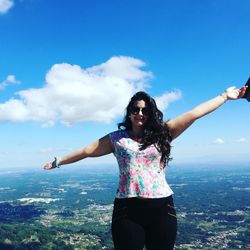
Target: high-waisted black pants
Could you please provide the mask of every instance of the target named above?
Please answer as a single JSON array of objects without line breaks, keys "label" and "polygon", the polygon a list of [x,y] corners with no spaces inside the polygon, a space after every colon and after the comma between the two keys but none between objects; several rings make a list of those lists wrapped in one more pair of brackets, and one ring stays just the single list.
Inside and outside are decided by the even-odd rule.
[{"label": "high-waisted black pants", "polygon": [[119,199],[115,198],[112,220],[112,234],[115,250],[142,250],[145,245],[147,250],[173,250],[176,238],[177,226],[176,212],[174,206],[172,196],[171,197],[152,199],[129,198]]}]

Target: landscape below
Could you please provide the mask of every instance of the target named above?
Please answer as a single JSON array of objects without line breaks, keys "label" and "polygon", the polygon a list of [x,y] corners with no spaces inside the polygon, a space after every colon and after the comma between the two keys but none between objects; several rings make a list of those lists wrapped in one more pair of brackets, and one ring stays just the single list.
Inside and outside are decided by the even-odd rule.
[{"label": "landscape below", "polygon": [[[61,249],[85,249],[90,250],[113,249],[110,228],[113,204],[115,194],[118,182],[118,174],[113,167],[103,169],[99,167],[95,169],[77,167],[52,171],[8,171],[0,173],[0,249]],[[175,250],[184,249],[250,249],[250,201],[249,197],[250,189],[250,167],[220,168],[186,168],[172,167],[167,170],[167,178],[173,190],[178,219],[178,232]]]}]

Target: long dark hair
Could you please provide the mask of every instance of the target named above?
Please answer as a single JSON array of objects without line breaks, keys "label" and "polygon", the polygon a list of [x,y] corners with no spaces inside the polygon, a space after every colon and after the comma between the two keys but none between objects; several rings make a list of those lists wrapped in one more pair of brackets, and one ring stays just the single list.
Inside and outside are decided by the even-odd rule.
[{"label": "long dark hair", "polygon": [[132,124],[130,119],[131,109],[135,104],[135,102],[142,100],[144,101],[149,109],[149,116],[143,128],[142,142],[141,144],[140,151],[146,148],[150,145],[154,144],[161,153],[161,161],[165,166],[171,158],[170,156],[171,142],[171,136],[169,130],[163,120],[163,114],[157,107],[155,100],[150,96],[146,92],[140,91],[135,94],[131,99],[126,109],[126,114],[123,121],[117,125],[119,129],[127,130],[128,131],[132,129]]}]

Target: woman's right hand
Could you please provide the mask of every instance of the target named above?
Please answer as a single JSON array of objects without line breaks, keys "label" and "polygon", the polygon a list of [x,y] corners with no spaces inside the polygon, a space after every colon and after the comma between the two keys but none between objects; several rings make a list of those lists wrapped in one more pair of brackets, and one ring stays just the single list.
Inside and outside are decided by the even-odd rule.
[{"label": "woman's right hand", "polygon": [[52,162],[48,162],[50,163],[46,163],[44,166],[45,171],[46,170],[50,170],[53,169]]},{"label": "woman's right hand", "polygon": [[52,162],[47,163],[44,165],[44,169],[47,170],[51,170],[55,168],[58,168],[59,167],[57,158],[54,158],[56,159]]}]

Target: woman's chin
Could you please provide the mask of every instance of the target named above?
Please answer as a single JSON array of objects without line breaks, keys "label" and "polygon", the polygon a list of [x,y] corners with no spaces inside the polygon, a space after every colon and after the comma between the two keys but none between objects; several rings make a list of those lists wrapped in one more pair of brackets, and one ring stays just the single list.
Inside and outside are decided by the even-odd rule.
[{"label": "woman's chin", "polygon": [[139,118],[135,118],[132,120],[131,121],[133,125],[133,126],[140,127],[140,128],[144,126],[145,126],[145,124],[147,120],[148,119],[142,118],[143,119]]},{"label": "woman's chin", "polygon": [[140,127],[144,126],[145,122],[143,121],[139,121],[134,124],[139,127]]}]

